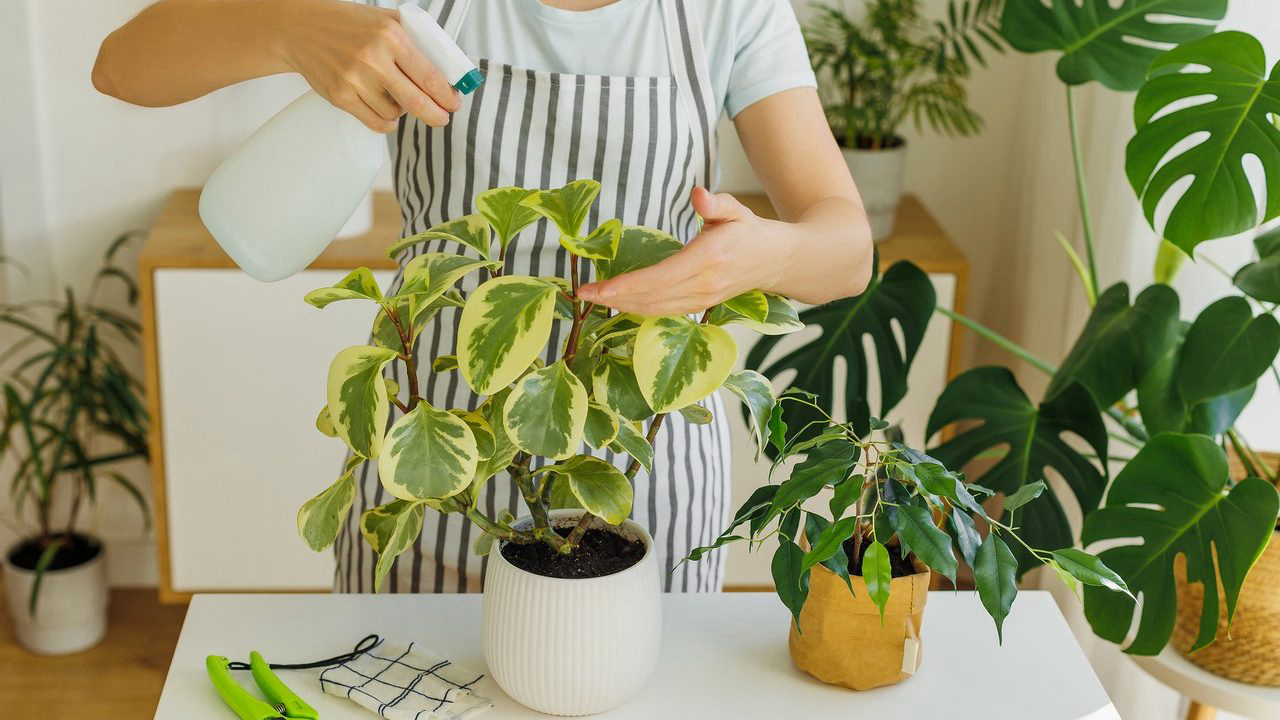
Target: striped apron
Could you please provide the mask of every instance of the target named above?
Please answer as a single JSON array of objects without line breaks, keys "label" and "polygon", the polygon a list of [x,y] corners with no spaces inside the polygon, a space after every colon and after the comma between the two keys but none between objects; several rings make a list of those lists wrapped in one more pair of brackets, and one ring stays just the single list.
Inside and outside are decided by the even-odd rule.
[{"label": "striped apron", "polygon": [[[474,211],[473,197],[485,189],[502,186],[553,188],[579,178],[597,179],[603,188],[589,218],[590,226],[615,217],[627,224],[657,227],[687,242],[697,233],[697,220],[689,197],[694,186],[712,187],[718,171],[714,130],[717,115],[697,15],[683,0],[660,0],[671,73],[670,78],[580,75],[543,72],[479,60],[486,82],[464,101],[446,128],[432,128],[406,114],[390,141],[396,189],[407,236]],[[667,417],[656,438],[653,473],[635,475],[632,517],[652,534],[667,591],[719,591],[724,575],[722,552],[670,571],[693,547],[710,543],[726,525],[730,495],[728,426],[718,394],[702,402],[716,418],[710,425],[692,425],[677,413]],[[384,586],[395,592],[465,592],[481,590],[488,560],[471,554],[479,529],[463,516],[428,512],[419,542],[399,556]],[[436,407],[474,409],[480,401],[455,373],[431,373],[431,359],[454,353],[459,311],[443,310],[420,336],[415,352],[425,399]],[[520,235],[508,251],[504,273],[568,277],[568,263],[574,260],[558,243],[557,231],[543,219]],[[337,591],[370,592],[376,559],[351,519],[337,542]],[[491,517],[504,507],[518,517],[526,513],[524,501],[506,472],[487,483],[479,508]],[[378,482],[376,464],[366,463],[358,469],[359,491],[354,507],[359,513],[392,499]],[[444,29],[456,38],[470,0],[423,0]],[[461,245],[430,240],[401,255],[402,265],[425,252],[462,252]],[[558,351],[568,327],[554,327],[544,361]],[[605,450],[594,452],[624,470],[630,458]],[[480,280],[472,275],[461,284],[463,292],[473,290]],[[591,263],[582,260],[584,283],[592,277]],[[405,386],[399,366],[387,375]]]}]

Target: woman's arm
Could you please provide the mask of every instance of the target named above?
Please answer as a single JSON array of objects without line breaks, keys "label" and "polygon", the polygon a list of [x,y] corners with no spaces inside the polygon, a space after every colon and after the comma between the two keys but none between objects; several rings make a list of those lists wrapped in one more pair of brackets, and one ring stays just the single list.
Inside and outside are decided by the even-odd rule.
[{"label": "woman's arm", "polygon": [[870,280],[873,255],[871,235],[861,200],[824,116],[816,91],[810,88],[798,88],[773,95],[744,109],[734,120],[746,153],[782,221],[761,219],[727,193],[714,195],[701,188],[694,189],[693,204],[705,223],[702,232],[681,251],[654,266],[580,288],[580,297],[621,310],[650,316],[696,313],[750,289],[761,289],[816,304],[862,293]]},{"label": "woman's arm", "polygon": [[434,127],[444,125],[461,102],[448,82],[411,43],[399,24],[397,11],[332,0],[159,0],[109,36],[103,42],[92,74],[94,86],[101,92],[138,105],[165,106],[184,102],[247,79],[285,72],[299,72],[317,92],[376,131],[389,132],[406,110]]}]

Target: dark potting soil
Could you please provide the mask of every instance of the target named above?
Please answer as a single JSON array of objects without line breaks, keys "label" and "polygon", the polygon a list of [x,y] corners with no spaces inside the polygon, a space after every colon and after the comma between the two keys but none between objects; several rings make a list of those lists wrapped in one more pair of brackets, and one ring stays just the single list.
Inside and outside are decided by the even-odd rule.
[{"label": "dark potting soil", "polygon": [[[73,534],[69,540],[63,538],[63,544],[54,556],[48,570],[53,571],[76,567],[92,560],[101,553],[101,545],[97,540],[84,535]],[[12,549],[9,555],[10,562],[17,567],[29,571],[34,571],[46,545],[35,539],[27,539]]]},{"label": "dark potting soil", "polygon": [[[903,558],[898,547],[887,547],[891,570],[891,578],[911,576],[918,571],[912,564],[909,558]],[[852,537],[844,542],[843,549],[849,558],[848,569],[850,575],[862,576],[862,564],[863,556],[870,543],[865,538],[857,558],[855,558]]]},{"label": "dark potting soil", "polygon": [[[643,542],[627,538],[608,530],[588,529],[575,550],[567,555],[558,553],[545,543],[520,544],[509,542],[503,544],[500,549],[505,559],[518,568],[541,576],[564,579],[584,579],[600,577],[620,572],[638,563],[646,553]],[[557,533],[567,537],[572,528],[556,528]]]}]

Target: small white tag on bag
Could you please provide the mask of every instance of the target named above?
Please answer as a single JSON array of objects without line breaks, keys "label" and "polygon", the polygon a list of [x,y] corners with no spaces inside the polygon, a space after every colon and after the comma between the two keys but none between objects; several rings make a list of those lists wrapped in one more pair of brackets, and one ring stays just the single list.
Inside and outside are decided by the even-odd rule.
[{"label": "small white tag on bag", "polygon": [[920,644],[914,637],[909,636],[905,638],[903,648],[903,655],[902,672],[913,675],[918,667],[918,660]]}]

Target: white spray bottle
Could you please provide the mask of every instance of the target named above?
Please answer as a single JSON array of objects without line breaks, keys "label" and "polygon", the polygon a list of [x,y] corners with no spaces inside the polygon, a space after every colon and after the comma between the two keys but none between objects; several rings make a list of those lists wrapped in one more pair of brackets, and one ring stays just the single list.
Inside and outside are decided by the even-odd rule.
[{"label": "white spray bottle", "polygon": [[[258,129],[217,168],[204,187],[198,207],[202,220],[224,251],[251,277],[267,283],[292,276],[309,265],[336,236],[369,191],[382,165],[386,137],[367,128],[358,120],[312,91],[297,98]],[[459,91],[467,95],[483,83],[483,76],[429,13],[411,1],[398,6],[402,26],[413,43]]]}]

